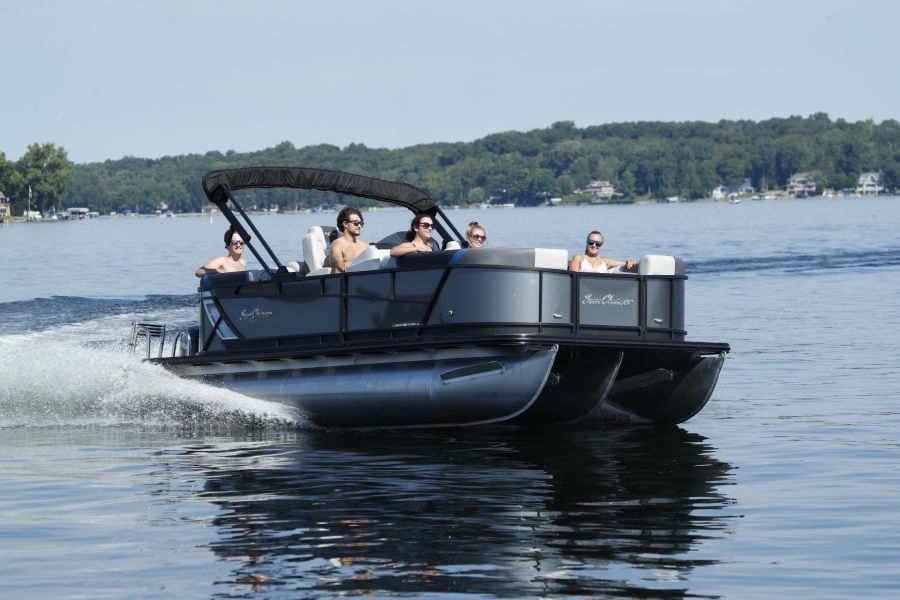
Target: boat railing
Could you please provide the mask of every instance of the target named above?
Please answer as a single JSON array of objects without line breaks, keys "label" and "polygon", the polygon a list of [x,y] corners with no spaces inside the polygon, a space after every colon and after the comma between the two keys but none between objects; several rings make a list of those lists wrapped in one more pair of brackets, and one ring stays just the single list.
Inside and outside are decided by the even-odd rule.
[{"label": "boat railing", "polygon": [[139,338],[144,338],[146,345],[146,358],[150,359],[152,342],[154,339],[158,339],[158,349],[157,358],[162,357],[166,333],[166,324],[142,323],[135,323],[132,323],[132,331],[130,343],[131,352],[135,352]]},{"label": "boat railing", "polygon": [[[175,336],[172,343],[172,358],[181,355],[187,355],[189,356],[193,354],[193,350],[191,340],[191,336],[187,330],[180,330]],[[179,344],[182,352],[178,355]]]},{"label": "boat railing", "polygon": [[[199,336],[192,346],[194,354],[247,347],[309,347],[351,344],[379,340],[390,342],[485,335],[526,335],[559,339],[599,340],[604,338],[681,342],[684,338],[684,265],[675,257],[643,257],[644,267],[637,273],[605,274],[572,273],[566,270],[534,266],[539,258],[531,251],[504,252],[520,264],[504,265],[450,262],[453,252],[410,255],[402,269],[373,270],[314,277],[272,275],[269,280],[241,281],[238,273],[205,278],[200,289],[201,319]],[[471,253],[473,260],[483,255]]]}]

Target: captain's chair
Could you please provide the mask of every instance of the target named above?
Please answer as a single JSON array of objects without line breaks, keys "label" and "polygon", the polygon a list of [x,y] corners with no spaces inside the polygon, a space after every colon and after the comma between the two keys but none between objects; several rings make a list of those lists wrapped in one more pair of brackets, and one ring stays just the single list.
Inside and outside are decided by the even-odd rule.
[{"label": "captain's chair", "polygon": [[325,236],[322,227],[318,226],[311,226],[306,235],[301,239],[304,260],[309,270],[308,276],[327,274],[331,272],[331,267],[324,267],[326,256],[326,247]]}]

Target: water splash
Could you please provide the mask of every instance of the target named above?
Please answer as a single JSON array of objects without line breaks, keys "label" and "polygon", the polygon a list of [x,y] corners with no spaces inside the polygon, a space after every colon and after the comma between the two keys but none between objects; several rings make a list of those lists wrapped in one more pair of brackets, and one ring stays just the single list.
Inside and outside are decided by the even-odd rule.
[{"label": "water splash", "polygon": [[233,392],[178,378],[160,367],[142,361],[138,355],[130,353],[124,341],[85,343],[84,336],[90,332],[99,334],[108,324],[102,319],[92,323],[73,324],[59,330],[0,337],[0,364],[6,365],[0,372],[0,428],[60,426],[108,426],[138,424],[143,426],[204,428],[210,427],[297,428],[300,416],[287,406],[249,398]]}]

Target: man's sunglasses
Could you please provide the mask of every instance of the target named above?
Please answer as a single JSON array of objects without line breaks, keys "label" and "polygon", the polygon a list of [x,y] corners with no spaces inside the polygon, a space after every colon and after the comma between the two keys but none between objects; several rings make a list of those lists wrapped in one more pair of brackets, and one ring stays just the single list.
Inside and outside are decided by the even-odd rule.
[{"label": "man's sunglasses", "polygon": [[354,226],[360,226],[360,227],[364,226],[364,221],[360,220],[348,220],[344,222]]}]

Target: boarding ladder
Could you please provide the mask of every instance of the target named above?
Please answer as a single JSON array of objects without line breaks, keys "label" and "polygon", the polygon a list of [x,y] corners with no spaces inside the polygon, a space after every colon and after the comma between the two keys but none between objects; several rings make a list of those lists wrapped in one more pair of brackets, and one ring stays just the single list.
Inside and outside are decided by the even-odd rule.
[{"label": "boarding ladder", "polygon": [[[159,342],[157,358],[161,358],[164,351],[165,340],[167,332],[165,324],[141,323],[133,322],[130,344],[131,352],[135,351],[141,338],[146,339],[146,353],[145,358],[151,358],[152,341],[157,338]],[[192,338],[191,328],[178,330],[172,341],[172,357],[181,356],[189,356],[193,354],[195,342]]]},{"label": "boarding ladder", "polygon": [[130,347],[133,353],[136,349],[139,338],[145,338],[146,342],[146,358],[151,358],[151,345],[153,339],[158,339],[158,358],[162,357],[166,333],[166,324],[140,323],[134,322],[132,328]]}]

